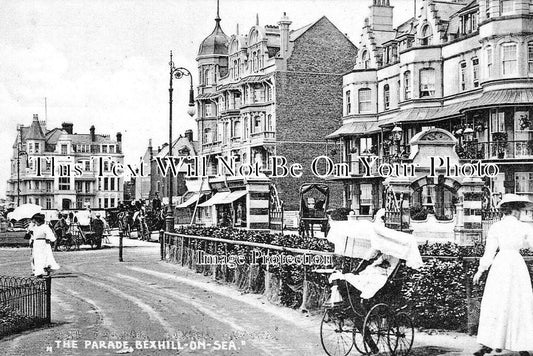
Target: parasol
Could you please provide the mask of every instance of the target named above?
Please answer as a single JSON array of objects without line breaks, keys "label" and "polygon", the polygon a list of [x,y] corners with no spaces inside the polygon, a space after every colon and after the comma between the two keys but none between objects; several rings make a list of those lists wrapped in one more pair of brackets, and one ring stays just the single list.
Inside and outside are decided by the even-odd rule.
[{"label": "parasol", "polygon": [[33,204],[23,204],[19,206],[14,210],[14,211],[9,214],[9,218],[12,219],[19,220],[27,218],[30,218],[37,213],[41,212],[42,208],[41,206]]}]

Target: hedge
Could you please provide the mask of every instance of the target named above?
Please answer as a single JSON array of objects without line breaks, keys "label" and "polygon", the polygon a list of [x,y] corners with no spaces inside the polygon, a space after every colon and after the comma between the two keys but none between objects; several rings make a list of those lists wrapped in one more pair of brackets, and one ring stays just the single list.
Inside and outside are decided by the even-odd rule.
[{"label": "hedge", "polygon": [[[452,243],[440,243],[430,244],[426,243],[418,247],[425,261],[424,266],[418,270],[402,269],[397,277],[403,281],[400,295],[395,298],[397,302],[407,304],[415,324],[419,327],[466,331],[468,326],[476,323],[479,304],[482,295],[483,285],[476,287],[470,284],[478,265],[478,260],[463,261],[463,257],[480,257],[483,253],[483,246],[479,244],[474,246],[462,246]],[[268,281],[263,280],[262,283],[279,282],[279,290],[275,291],[277,302],[287,307],[308,309],[314,306],[319,307],[327,287],[327,277],[314,273],[308,273],[313,267],[304,270],[303,266],[289,265],[270,266],[268,273],[265,272],[263,278],[268,274]],[[233,240],[254,242],[286,247],[323,251],[333,251],[333,245],[326,240],[295,235],[274,234],[263,232],[225,228],[188,226],[178,229],[177,233],[195,236],[203,236]],[[244,246],[235,246],[232,251],[239,253],[250,253]],[[346,257],[336,261],[355,265],[358,261]],[[522,250],[523,255],[533,255],[532,250]],[[223,249],[219,247],[219,251],[208,251],[212,253],[224,254]],[[467,286],[471,298],[467,300]]]}]

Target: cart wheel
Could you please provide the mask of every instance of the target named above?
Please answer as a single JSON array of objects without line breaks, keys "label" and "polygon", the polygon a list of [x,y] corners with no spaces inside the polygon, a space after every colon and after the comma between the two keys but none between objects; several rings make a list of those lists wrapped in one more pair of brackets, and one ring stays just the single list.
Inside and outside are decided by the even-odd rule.
[{"label": "cart wheel", "polygon": [[363,328],[363,332],[364,346],[366,353],[372,355],[377,354],[384,351],[389,348],[388,341],[389,324],[388,320],[390,311],[389,305],[382,303],[374,305],[367,314],[364,321]]},{"label": "cart wheel", "polygon": [[354,321],[349,318],[345,318],[340,312],[333,309],[326,309],[323,316],[320,328],[320,335],[323,348],[327,355],[334,356],[344,356],[348,355],[353,347],[353,343]]},{"label": "cart wheel", "polygon": [[390,322],[388,335],[389,337],[388,343],[392,354],[396,356],[406,356],[410,353],[414,339],[414,330],[411,317],[406,312],[399,312],[391,318]]}]

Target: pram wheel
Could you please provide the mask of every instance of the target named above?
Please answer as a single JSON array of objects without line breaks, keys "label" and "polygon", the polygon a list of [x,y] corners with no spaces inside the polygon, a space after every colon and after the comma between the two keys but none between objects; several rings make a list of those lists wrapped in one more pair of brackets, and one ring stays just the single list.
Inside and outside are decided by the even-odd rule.
[{"label": "pram wheel", "polygon": [[414,330],[411,317],[406,312],[399,312],[392,317],[390,321],[389,330],[388,334],[389,338],[388,344],[393,355],[398,356],[406,356],[410,353],[414,339]]},{"label": "pram wheel", "polygon": [[323,348],[326,351],[327,355],[334,356],[345,356],[349,354],[354,345],[355,337],[354,333],[357,329],[355,326],[355,321],[347,316],[342,310],[329,308],[325,310],[320,327],[320,335]]},{"label": "pram wheel", "polygon": [[380,352],[384,352],[389,349],[389,321],[390,309],[388,305],[383,303],[374,305],[367,314],[364,321],[363,328],[364,347],[367,354],[372,355],[378,354]]}]

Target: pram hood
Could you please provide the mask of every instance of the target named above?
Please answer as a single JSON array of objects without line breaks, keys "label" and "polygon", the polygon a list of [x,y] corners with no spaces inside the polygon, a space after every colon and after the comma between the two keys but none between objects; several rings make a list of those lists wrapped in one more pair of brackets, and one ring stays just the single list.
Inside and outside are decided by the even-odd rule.
[{"label": "pram hood", "polygon": [[335,246],[335,254],[337,254],[349,257],[367,259],[374,249],[383,253],[406,261],[406,265],[411,268],[418,269],[423,265],[423,262],[415,239],[412,235],[387,228],[382,223],[378,222],[374,223],[369,221],[330,221],[331,228],[327,236],[328,241],[332,242]]}]

